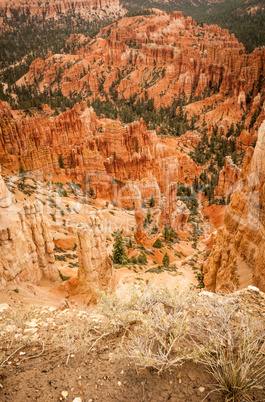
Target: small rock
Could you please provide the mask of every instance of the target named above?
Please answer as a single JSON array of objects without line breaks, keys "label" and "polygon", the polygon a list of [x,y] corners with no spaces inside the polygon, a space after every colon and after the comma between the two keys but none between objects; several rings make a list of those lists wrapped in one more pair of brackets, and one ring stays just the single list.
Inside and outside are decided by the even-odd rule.
[{"label": "small rock", "polygon": [[0,312],[2,312],[10,308],[10,306],[6,303],[2,303],[4,304],[0,304]]},{"label": "small rock", "polygon": [[64,398],[66,398],[68,395],[68,391],[62,391],[61,394],[63,397]]},{"label": "small rock", "polygon": [[188,376],[191,381],[195,381],[196,379],[196,373],[191,371],[191,372],[188,373]]},{"label": "small rock", "polygon": [[259,292],[259,288],[255,287],[251,285],[250,286],[249,284],[248,289],[256,292]]},{"label": "small rock", "polygon": [[205,388],[203,387],[199,387],[199,390],[202,394],[205,390]]},{"label": "small rock", "polygon": [[34,328],[38,326],[38,324],[34,321],[30,321],[32,322],[26,322],[25,325],[31,328]]},{"label": "small rock", "polygon": [[36,328],[29,328],[27,329],[26,330],[25,328],[24,333],[29,333],[34,334],[39,330]]},{"label": "small rock", "polygon": [[121,386],[122,384],[119,380],[118,382],[118,386]]},{"label": "small rock", "polygon": [[[81,398],[79,397],[75,398],[74,399],[72,402],[82,402]],[[91,399],[90,401],[92,401]]]}]

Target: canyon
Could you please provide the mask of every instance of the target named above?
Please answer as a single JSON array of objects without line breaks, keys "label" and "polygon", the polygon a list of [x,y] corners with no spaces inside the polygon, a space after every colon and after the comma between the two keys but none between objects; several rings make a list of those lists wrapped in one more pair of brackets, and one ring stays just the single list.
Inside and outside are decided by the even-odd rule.
[{"label": "canyon", "polygon": [[[231,32],[216,25],[201,24],[177,11],[168,14],[161,9],[140,10],[135,2],[129,13],[118,0],[59,0],[50,2],[0,1],[0,100],[0,370],[0,399],[5,401],[38,400],[108,401],[147,400],[209,401],[234,400],[241,396],[248,400],[264,400],[264,329],[265,283],[264,279],[265,77],[265,50],[262,46],[250,53]],[[185,4],[191,7],[227,7],[227,2],[201,0]],[[17,40],[21,33],[28,33],[27,37]]]},{"label": "canyon", "polygon": [[[172,106],[176,102],[181,102],[185,105],[184,110],[191,119],[199,120],[200,126],[204,123],[208,125],[216,125],[226,133],[231,124],[241,124],[243,118],[253,137],[264,116],[264,97],[265,55],[264,49],[256,49],[252,54],[246,54],[243,45],[227,31],[215,25],[199,25],[190,17],[185,19],[179,11],[169,15],[159,10],[154,10],[150,15],[144,16],[124,18],[100,30],[99,34],[93,39],[87,38],[83,35],[72,35],[67,42],[68,52],[56,54],[48,53],[44,59],[38,58],[31,65],[28,72],[16,82],[17,91],[27,91],[29,99],[36,90],[46,98],[49,92],[51,97],[59,93],[68,98],[78,97],[87,102],[93,102],[96,98],[103,102],[107,100],[112,102],[119,110],[121,102],[130,103],[140,107],[142,102],[152,101],[155,109]],[[248,136],[244,141],[251,141]]]},{"label": "canyon", "polygon": [[[233,35],[217,26],[198,25],[192,18],[184,18],[181,12],[174,12],[169,15],[155,8],[149,15],[123,18],[101,29],[98,35],[92,39],[80,34],[71,35],[66,44],[67,53],[53,54],[49,52],[43,59],[39,58],[32,62],[28,72],[15,83],[15,87],[32,95],[32,87],[47,100],[48,91],[52,97],[59,91],[64,98],[79,97],[80,101],[64,111],[55,110],[49,105],[43,105],[37,109],[18,111],[12,108],[5,102],[0,101],[0,163],[6,171],[33,175],[35,179],[49,182],[53,176],[77,182],[80,187],[82,202],[89,202],[94,198],[114,205],[119,210],[134,210],[135,228],[133,235],[136,245],[151,247],[150,238],[156,240],[156,230],[161,235],[165,228],[171,227],[183,239],[195,247],[210,234],[210,245],[214,236],[215,225],[209,229],[206,217],[214,223],[214,208],[211,203],[233,202],[233,192],[237,193],[241,185],[242,158],[257,141],[257,131],[265,117],[264,98],[265,54],[264,49],[256,49],[252,54],[246,54],[244,48]],[[166,136],[171,124],[152,127],[152,122],[147,124],[138,113],[139,119],[126,124],[126,114],[121,113],[122,101],[126,104],[128,114],[131,108],[150,108],[151,119],[168,108],[176,120],[184,121],[190,127],[182,135]],[[232,284],[220,285],[212,279],[222,264],[217,249],[222,253],[218,233],[216,242],[208,261],[199,259],[204,265],[205,286],[213,291],[236,286],[236,278],[231,279]],[[116,111],[116,119],[107,118],[105,109],[100,111],[105,102],[109,102],[109,110]],[[197,219],[203,208],[210,212],[210,216],[202,214],[201,229]],[[107,276],[113,278],[112,268],[106,262]],[[217,220],[221,222],[224,209],[219,208],[220,216]],[[224,216],[224,228],[228,219],[227,211]],[[147,206],[155,204],[150,214]],[[79,266],[83,264],[84,256],[80,256]],[[91,301],[95,297],[91,285]],[[207,153],[206,147],[211,146],[211,154]],[[192,228],[197,235],[189,236]],[[106,250],[101,253],[107,258]],[[97,114],[91,105],[95,105]]]}]

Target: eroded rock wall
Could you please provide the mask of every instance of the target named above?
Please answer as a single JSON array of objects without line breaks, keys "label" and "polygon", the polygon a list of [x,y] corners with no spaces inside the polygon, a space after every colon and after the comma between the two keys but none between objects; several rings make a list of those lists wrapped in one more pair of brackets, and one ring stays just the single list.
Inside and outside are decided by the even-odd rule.
[{"label": "eroded rock wall", "polygon": [[39,202],[31,203],[26,202],[22,208],[17,208],[12,202],[11,195],[7,189],[1,176],[0,181],[1,198],[0,203],[0,289],[5,288],[8,283],[18,284],[25,281],[37,284],[44,278],[54,281],[59,280],[58,270],[55,268],[53,250],[54,246],[48,223],[46,221],[41,211],[42,206]]},{"label": "eroded rock wall", "polygon": [[265,120],[259,128],[258,139],[255,149],[249,148],[246,154],[239,183],[236,189],[232,195],[224,217],[224,226],[219,230],[211,253],[204,268],[204,281],[207,288],[212,291],[222,291],[226,292],[241,289],[248,285],[254,285],[265,291],[264,261],[265,257],[265,159]]},{"label": "eroded rock wall", "polygon": [[[86,104],[82,103],[56,117],[27,117],[23,119],[13,119],[10,107],[5,103],[0,101],[0,161],[6,168],[30,170],[45,176],[48,173],[62,173],[83,182],[89,179],[89,184],[93,187],[97,195],[123,203],[120,189],[125,183],[133,181],[139,188],[143,200],[150,201],[152,194],[158,203],[160,199],[160,192],[166,192],[168,186],[173,181],[192,183],[195,175],[199,175],[201,170],[190,157],[165,144],[160,143],[155,131],[147,130],[146,123],[142,120],[124,126],[118,121],[98,118],[92,108],[88,108]],[[63,167],[59,163],[59,155],[62,155]]]}]

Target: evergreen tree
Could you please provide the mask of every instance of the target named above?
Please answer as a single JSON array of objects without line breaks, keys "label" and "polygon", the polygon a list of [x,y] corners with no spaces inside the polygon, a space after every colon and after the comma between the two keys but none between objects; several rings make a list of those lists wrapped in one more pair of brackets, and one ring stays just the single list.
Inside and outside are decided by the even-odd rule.
[{"label": "evergreen tree", "polygon": [[113,262],[117,264],[122,264],[122,262],[126,257],[124,245],[121,233],[119,232],[118,232],[115,238],[115,242],[113,248],[113,254],[112,259],[113,257]]},{"label": "evergreen tree", "polygon": [[204,288],[205,286],[204,282],[204,278],[203,267],[201,267],[200,270],[201,271],[197,273],[198,286],[196,286],[200,289]]},{"label": "evergreen tree", "polygon": [[162,248],[162,243],[160,239],[159,238],[157,239],[156,240],[153,245],[153,247],[158,248]]},{"label": "evergreen tree", "polygon": [[58,158],[58,161],[60,168],[64,169],[65,168],[63,160],[61,153]]},{"label": "evergreen tree", "polygon": [[163,266],[168,267],[170,263],[170,258],[167,252],[166,253],[164,256],[162,261],[163,265]]},{"label": "evergreen tree", "polygon": [[142,253],[139,255],[137,261],[138,259],[138,263],[142,265],[143,263],[144,265],[147,264],[147,258],[145,253],[144,252],[140,252]]},{"label": "evergreen tree", "polygon": [[150,203],[150,208],[154,207],[155,205],[155,201],[153,197],[154,196],[151,196]]},{"label": "evergreen tree", "polygon": [[170,240],[169,239],[169,232],[168,227],[165,227],[163,230],[163,234],[166,241]]},{"label": "evergreen tree", "polygon": [[97,198],[95,196],[95,192],[93,188],[90,186],[89,191],[89,197],[92,198]]}]

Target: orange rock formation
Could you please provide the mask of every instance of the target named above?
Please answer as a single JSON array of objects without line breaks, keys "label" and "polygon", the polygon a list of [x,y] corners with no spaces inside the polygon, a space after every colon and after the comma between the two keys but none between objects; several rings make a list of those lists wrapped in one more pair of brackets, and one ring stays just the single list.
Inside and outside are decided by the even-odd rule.
[{"label": "orange rock formation", "polygon": [[234,190],[239,178],[240,173],[240,169],[234,164],[231,157],[227,156],[225,159],[225,163],[223,168],[220,173],[219,176],[218,184],[215,190],[215,197],[225,197],[227,198]]},{"label": "orange rock formation", "polygon": [[54,257],[53,252],[54,244],[49,230],[49,226],[42,214],[41,209],[42,205],[38,202],[31,204],[26,202],[23,209],[18,208],[12,204],[12,198],[4,183],[2,177],[0,177],[0,189],[1,193],[0,206],[0,289],[5,288],[8,283],[18,284],[22,281],[27,281],[38,284],[42,278],[49,279],[53,281],[59,280],[59,275],[54,263]]},{"label": "orange rock formation", "polygon": [[258,140],[255,149],[249,148],[246,154],[239,184],[231,197],[231,201],[226,211],[224,219],[224,225],[218,232],[212,251],[204,268],[204,281],[207,288],[213,291],[232,291],[236,289],[240,289],[248,285],[254,285],[265,291],[264,268],[265,243],[264,235],[265,181],[265,161],[264,157],[265,145],[265,120],[258,131]]},{"label": "orange rock formation", "polygon": [[77,228],[77,249],[79,261],[78,278],[77,285],[79,289],[85,296],[87,303],[95,302],[99,295],[97,292],[103,290],[114,290],[115,284],[115,276],[113,264],[107,253],[106,241],[103,224],[99,214],[91,215],[87,223],[81,227]]},{"label": "orange rock formation", "polygon": [[80,17],[90,20],[91,19],[99,19],[109,17],[117,17],[124,14],[125,11],[120,7],[119,0],[77,0],[73,1],[69,0],[57,0],[49,2],[36,0],[27,0],[26,2],[19,0],[13,0],[9,1],[5,0],[0,0],[0,14],[8,19],[12,19],[13,15],[27,15],[28,18],[33,17],[42,20],[46,20],[52,18],[56,20],[62,16],[73,12]]},{"label": "orange rock formation", "polygon": [[[77,105],[71,110],[65,112],[57,117],[46,118],[42,117],[28,117],[16,120],[11,117],[11,111],[7,104],[0,101],[0,162],[7,168],[29,170],[46,174],[51,172],[62,173],[83,182],[87,181],[94,189],[97,195],[108,199],[121,200],[123,206],[127,206],[123,200],[126,189],[125,183],[134,182],[144,201],[150,201],[151,195],[159,203],[161,192],[165,194],[172,182],[192,183],[195,175],[199,175],[201,171],[187,154],[183,154],[172,146],[172,141],[176,145],[178,140],[171,140],[170,147],[158,139],[155,131],[147,131],[144,120],[123,126],[119,121],[98,118],[92,108],[88,108],[85,104]],[[59,156],[61,154],[64,168],[59,166]],[[135,208],[131,203],[130,207]]]},{"label": "orange rock formation", "polygon": [[[219,94],[219,99],[211,99],[210,108],[215,102],[219,103],[219,114],[230,113],[232,119],[236,120],[238,115],[242,117],[243,112],[246,107],[246,96],[253,90],[253,85],[257,84],[261,75],[265,76],[265,50],[256,50],[250,55],[245,55],[243,45],[239,43],[237,39],[227,31],[215,25],[200,27],[190,17],[185,19],[181,13],[175,12],[169,15],[165,13],[157,13],[147,16],[124,18],[101,30],[98,36],[73,54],[48,55],[45,60],[38,59],[33,62],[28,73],[17,82],[18,85],[33,85],[37,81],[42,92],[46,87],[56,90],[58,85],[54,78],[59,76],[59,85],[64,95],[80,94],[84,97],[103,95],[102,90],[109,94],[116,90],[118,97],[128,99],[134,95],[138,98],[142,98],[144,93],[155,100],[155,106],[166,105],[171,105],[174,99],[184,94],[187,98],[196,96],[205,97],[214,93]],[[209,121],[213,118],[209,113]]]}]

